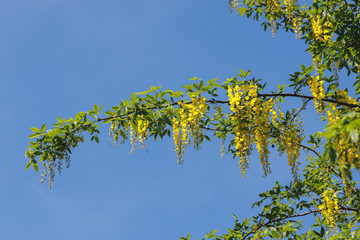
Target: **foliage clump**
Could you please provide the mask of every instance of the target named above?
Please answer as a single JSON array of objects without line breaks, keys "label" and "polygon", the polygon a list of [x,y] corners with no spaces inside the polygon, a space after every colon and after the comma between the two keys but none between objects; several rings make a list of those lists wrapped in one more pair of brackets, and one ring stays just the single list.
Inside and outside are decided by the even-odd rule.
[{"label": "foliage clump", "polygon": [[[56,169],[61,172],[63,161],[69,166],[71,150],[85,140],[85,133],[91,136],[91,140],[98,142],[99,123],[110,124],[110,135],[115,146],[121,138],[121,144],[130,139],[133,152],[139,144],[142,149],[148,140],[167,137],[173,138],[178,162],[183,164],[186,148],[192,144],[197,151],[204,140],[220,139],[222,155],[225,151],[239,160],[240,174],[244,176],[250,165],[250,156],[255,146],[258,152],[264,177],[271,173],[269,154],[273,147],[286,157],[293,179],[287,186],[277,183],[275,187],[259,195],[260,200],[252,206],[263,209],[258,215],[240,220],[236,217],[235,226],[221,236],[216,235],[216,230],[209,233],[206,239],[360,239],[360,192],[354,179],[360,170],[360,106],[357,96],[360,92],[360,7],[358,1],[343,0],[337,1],[314,0],[308,5],[305,1],[283,0],[228,0],[230,9],[243,16],[259,21],[266,31],[269,27],[274,37],[278,29],[293,32],[296,38],[304,41],[308,47],[306,51],[312,56],[312,64],[299,66],[298,71],[289,74],[289,86],[279,86],[271,92],[265,90],[265,83],[241,69],[238,75],[220,83],[215,79],[204,81],[194,78],[195,83],[182,86],[182,91],[160,90],[156,86],[145,92],[133,94],[129,100],[125,100],[105,112],[106,116],[99,118],[101,108],[95,105],[93,110],[80,113],[68,120],[59,118],[51,130],[46,131],[46,124],[39,129],[31,128],[34,133],[29,136],[37,141],[31,141],[25,157],[29,158],[28,166],[38,170],[38,162],[43,165],[44,172],[43,177],[48,179],[51,187],[54,181]],[[310,134],[304,133],[302,118],[308,105],[312,101],[320,120],[326,123],[326,129]],[[347,74],[354,87],[350,90],[340,88],[341,74]],[[308,229],[304,232],[301,216],[314,216]],[[295,106],[285,105],[288,98],[299,99],[299,104]],[[306,160],[300,160],[301,149],[307,153]],[[305,165],[300,173],[300,162]]]}]

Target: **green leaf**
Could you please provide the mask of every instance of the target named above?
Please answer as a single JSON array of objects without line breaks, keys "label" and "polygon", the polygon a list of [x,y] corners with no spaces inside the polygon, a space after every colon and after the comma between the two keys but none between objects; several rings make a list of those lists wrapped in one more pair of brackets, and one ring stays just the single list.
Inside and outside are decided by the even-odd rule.
[{"label": "green leaf", "polygon": [[134,92],[131,96],[130,100],[131,98],[131,101],[135,101],[136,99],[136,92]]},{"label": "green leaf", "polygon": [[202,89],[204,85],[203,81],[200,81],[199,86],[200,91]]},{"label": "green leaf", "polygon": [[109,110],[103,113],[108,116],[113,116],[114,113]]},{"label": "green leaf", "polygon": [[302,72],[303,70],[305,72],[306,71],[306,67],[302,64],[301,65]]},{"label": "green leaf", "polygon": [[190,240],[190,234],[188,233],[186,239],[185,237],[181,237],[178,239],[183,240]]},{"label": "green leaf", "polygon": [[32,161],[33,164],[32,164],[35,171],[38,171],[38,165],[37,161],[33,160]]},{"label": "green leaf", "polygon": [[240,76],[242,77],[246,77],[246,76],[245,72],[241,69],[239,69],[240,73],[241,73]]},{"label": "green leaf", "polygon": [[30,127],[30,130],[34,131],[32,132],[40,133],[40,130],[34,127]]},{"label": "green leaf", "polygon": [[217,87],[223,87],[221,84],[217,83],[213,82],[215,83],[212,83],[212,86]]},{"label": "green leaf", "polygon": [[161,88],[161,86],[157,87],[151,86],[150,90],[145,91],[141,92],[138,92],[137,95],[146,95],[148,93],[153,92]]},{"label": "green leaf", "polygon": [[334,164],[336,161],[336,151],[331,144],[328,149],[329,149],[329,155],[330,161]]},{"label": "green leaf", "polygon": [[346,164],[342,167],[341,172],[343,177],[344,175],[345,181],[353,180],[352,179],[352,175],[350,170],[350,166]]},{"label": "green leaf", "polygon": [[103,124],[105,124],[113,121],[113,119],[107,119],[103,121]]},{"label": "green leaf", "polygon": [[43,133],[44,132],[46,128],[46,124],[45,124],[41,127],[40,132]]},{"label": "green leaf", "polygon": [[241,17],[246,11],[246,8],[242,7],[238,9],[238,11]]},{"label": "green leaf", "polygon": [[34,133],[30,135],[29,138],[35,138],[41,135],[41,133]]},{"label": "green leaf", "polygon": [[212,231],[210,233],[204,237],[208,238],[212,238],[217,236],[213,234],[219,230],[217,229]]},{"label": "green leaf", "polygon": [[25,168],[25,170],[29,170],[28,169],[31,165],[32,164],[32,160],[30,160],[27,164]]}]

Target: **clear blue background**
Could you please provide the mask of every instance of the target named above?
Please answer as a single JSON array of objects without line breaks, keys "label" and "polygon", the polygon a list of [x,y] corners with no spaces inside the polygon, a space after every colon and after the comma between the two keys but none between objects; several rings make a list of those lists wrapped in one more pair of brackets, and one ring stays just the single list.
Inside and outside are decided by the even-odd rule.
[{"label": "clear blue background", "polygon": [[[89,111],[95,103],[109,108],[130,97],[131,93],[147,90],[151,86],[161,86],[175,90],[188,83],[188,79],[196,76],[205,80],[215,78],[222,82],[238,73],[238,69],[252,69],[252,75],[269,82],[267,91],[276,90],[277,84],[287,84],[288,74],[299,69],[300,63],[311,64],[310,56],[304,52],[305,46],[301,40],[296,40],[293,33],[279,32],[274,39],[269,31],[264,33],[258,22],[239,17],[229,12],[227,1],[189,0],[117,1],[41,0],[0,1],[0,104],[1,108],[0,177],[0,239],[54,239],[101,239],[105,240],[120,239],[132,240],[145,239],[169,240],[184,236],[189,232],[193,239],[199,239],[212,230],[219,228],[221,233],[234,225],[233,212],[241,219],[252,215],[258,211],[249,208],[258,198],[258,194],[272,186],[276,180],[286,183],[291,180],[291,173],[286,160],[275,153],[271,155],[273,174],[263,179],[256,152],[251,159],[251,167],[246,178],[241,178],[237,160],[228,155],[220,159],[220,144],[218,140],[203,145],[200,153],[189,149],[183,165],[178,165],[172,139],[157,142],[149,141],[147,149],[130,154],[131,147],[129,143],[114,148],[109,145],[108,126],[102,126],[101,144],[85,143],[73,151],[71,168],[64,170],[62,176],[56,178],[55,186],[49,191],[47,183],[40,184],[40,174],[31,169],[25,172],[26,160],[24,154],[28,144],[29,127],[39,127],[46,122],[49,126],[56,121],[57,116],[70,118],[80,111]],[[304,122],[310,124],[309,131],[320,130],[314,122],[313,115],[309,115]]]}]

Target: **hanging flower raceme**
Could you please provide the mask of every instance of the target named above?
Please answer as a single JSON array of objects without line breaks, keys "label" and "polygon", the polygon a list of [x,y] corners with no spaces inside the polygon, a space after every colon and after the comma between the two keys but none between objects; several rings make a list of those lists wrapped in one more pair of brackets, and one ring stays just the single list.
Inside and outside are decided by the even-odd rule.
[{"label": "hanging flower raceme", "polygon": [[[173,133],[173,137],[175,145],[175,150],[177,154],[178,159],[178,163],[181,164],[183,161],[183,156],[185,152],[186,140],[184,142],[184,134],[181,129],[182,129],[179,122],[177,118],[173,118],[172,123]],[[185,138],[187,137],[185,132]]]},{"label": "hanging flower raceme", "polygon": [[296,39],[298,39],[300,36],[301,32],[302,18],[300,17],[295,17],[292,19],[293,27],[293,31],[294,29]]},{"label": "hanging flower raceme", "polygon": [[256,88],[258,87],[251,82],[250,86],[243,85],[239,86],[237,84],[233,89],[229,84],[228,89],[228,94],[230,105],[230,110],[234,113],[231,117],[233,122],[238,123],[234,128],[234,133],[235,137],[234,139],[234,143],[236,150],[236,155],[240,157],[240,166],[245,173],[247,166],[247,158],[250,153],[251,145],[252,144],[250,132],[251,132],[251,128],[250,119],[252,119],[252,115],[251,108],[249,108],[249,104],[254,105],[253,97],[257,95]]},{"label": "hanging flower raceme", "polygon": [[330,227],[335,227],[336,225],[336,220],[339,212],[338,199],[336,193],[335,194],[333,190],[325,190],[322,194],[322,202],[319,206],[319,210],[320,210],[322,215],[325,220],[325,223]]},{"label": "hanging flower raceme", "polygon": [[141,147],[144,147],[145,145],[145,140],[146,140],[148,135],[148,131],[147,130],[149,125],[149,121],[148,120],[140,119],[137,123],[137,132],[138,140],[141,145]]},{"label": "hanging flower raceme", "polygon": [[257,149],[259,153],[261,162],[265,176],[270,173],[271,173],[270,164],[268,160],[269,154],[268,145],[269,131],[270,133],[272,119],[271,112],[277,112],[273,110],[274,105],[273,103],[273,99],[264,100],[259,98],[257,91],[258,86],[251,81],[248,85],[237,85],[233,87],[229,85],[227,90],[230,104],[230,109],[233,113],[231,117],[232,122],[236,123],[233,129],[234,138],[233,143],[235,147],[235,155],[240,158],[239,165],[242,175],[244,176],[249,166],[249,160],[248,158],[252,150],[252,145],[256,142]]},{"label": "hanging flower raceme", "polygon": [[232,9],[237,9],[240,4],[239,0],[228,0],[229,7]]},{"label": "hanging flower raceme", "polygon": [[185,147],[189,145],[190,143],[189,135],[191,135],[193,140],[193,145],[196,150],[198,150],[200,145],[202,132],[200,123],[206,110],[206,99],[203,97],[196,98],[191,98],[191,103],[178,102],[179,108],[179,118],[173,118],[172,122],[173,132],[173,137],[175,145],[175,150],[177,153],[178,163],[183,163],[183,156],[185,152]]},{"label": "hanging flower raceme", "polygon": [[342,132],[335,140],[336,147],[338,160],[340,169],[342,169],[346,163],[352,162],[353,158],[352,159],[353,153],[351,157],[350,155],[348,158],[349,153],[348,150],[355,150],[356,152],[356,149],[349,149],[350,146],[349,145],[346,140],[347,140],[347,134],[344,132]]},{"label": "hanging flower raceme", "polygon": [[[342,173],[348,171],[349,167],[354,164],[356,165],[360,156],[358,146],[360,141],[355,138],[346,130],[342,129],[340,130],[338,129],[336,134],[331,137],[331,146],[336,152],[337,163],[339,168]],[[337,89],[332,97],[339,103],[328,103],[328,106],[326,110],[326,114],[328,122],[327,127],[328,131],[329,130],[340,127],[337,125],[341,124],[343,127],[343,115],[348,112],[354,114],[354,109],[356,112],[360,111],[359,106],[354,108],[343,104],[348,104],[357,105],[359,104],[355,99],[348,95],[347,91],[341,89]],[[346,182],[347,180],[346,173],[343,178],[344,189],[347,195],[349,193],[349,189]],[[357,118],[359,115],[352,115]]]},{"label": "hanging flower raceme", "polygon": [[284,0],[284,4],[286,9],[286,13],[289,19],[292,19],[293,13],[294,0]]},{"label": "hanging flower raceme", "polygon": [[193,141],[193,145],[196,150],[199,148],[200,143],[200,139],[202,132],[200,124],[201,119],[203,118],[203,114],[205,113],[206,109],[206,100],[203,96],[199,98],[193,98],[191,99],[191,103],[185,105],[187,109],[188,113],[188,116],[187,121],[189,125],[188,125]]},{"label": "hanging flower raceme", "polygon": [[[300,127],[292,124],[291,125],[286,128],[288,129],[284,129],[283,134],[283,142],[285,146],[285,149],[288,161],[288,165],[290,166],[292,174],[294,179],[298,179],[299,176],[300,178],[299,171],[299,165],[302,163],[299,161],[300,149],[301,138],[299,133],[298,130]],[[301,122],[296,123],[299,125],[300,123]]]},{"label": "hanging flower raceme", "polygon": [[324,108],[325,106],[323,101],[322,100],[325,96],[324,86],[323,88],[324,81],[322,79],[320,82],[320,76],[315,76],[317,77],[310,77],[308,81],[309,86],[313,96],[314,96],[314,100],[315,108],[316,109],[318,113],[324,113]]},{"label": "hanging flower raceme", "polygon": [[271,118],[270,112],[273,110],[273,98],[266,101],[261,101],[259,98],[258,101],[254,107],[253,106],[253,111],[255,115],[255,122],[256,126],[254,130],[254,134],[258,152],[260,157],[260,161],[262,165],[265,177],[267,174],[271,173],[270,164],[268,160],[270,151],[268,149],[268,140],[269,136],[268,133],[270,132],[271,128],[270,122]]},{"label": "hanging flower raceme", "polygon": [[358,105],[358,103],[355,99],[350,96],[348,96],[348,92],[344,90],[340,89],[337,91],[338,99],[339,101],[343,103]]},{"label": "hanging flower raceme", "polygon": [[[341,110],[339,109],[339,105],[334,103],[328,103],[328,107],[326,113],[328,121],[328,126],[332,125],[339,121],[341,119],[340,114],[341,116]],[[336,91],[336,99],[337,101],[342,103],[349,104],[357,105],[359,104],[355,99],[350,96],[347,95],[349,94],[345,91],[341,89],[340,89]],[[340,106],[346,110],[349,110],[349,107],[345,106]],[[360,108],[358,107],[357,106],[354,110],[358,112],[360,111]]]},{"label": "hanging flower raceme", "polygon": [[268,10],[270,14],[269,19],[271,26],[271,31],[273,36],[275,36],[276,30],[276,23],[277,15],[276,17],[277,12],[281,11],[281,5],[276,1],[278,0],[266,0],[266,5]]},{"label": "hanging flower raceme", "polygon": [[340,120],[340,116],[339,114],[340,112],[335,103],[328,103],[328,108],[326,112],[327,117],[328,121],[328,126],[335,124],[336,122]]},{"label": "hanging flower raceme", "polygon": [[276,12],[281,10],[281,6],[277,0],[267,0],[266,3],[267,7],[270,12]]},{"label": "hanging flower raceme", "polygon": [[[333,140],[333,146],[335,147],[340,171],[343,172],[344,168],[344,167],[349,166],[357,162],[360,157],[358,146],[359,142],[353,142],[349,141],[349,137],[347,133],[346,132],[342,132],[334,139]],[[346,183],[346,178],[343,178],[344,189],[347,195],[348,193],[349,195],[349,190]]]},{"label": "hanging flower raceme", "polygon": [[146,140],[148,135],[148,131],[149,121],[143,118],[142,114],[138,119],[136,123],[136,129],[134,129],[130,124],[130,130],[129,128],[130,136],[130,140],[132,147],[131,153],[132,152],[134,152],[138,143],[140,143],[140,148],[144,148],[146,146],[145,141]]},{"label": "hanging flower raceme", "polygon": [[311,17],[311,21],[313,30],[315,37],[316,40],[322,41],[326,42],[331,40],[333,35],[334,34],[329,34],[330,32],[330,28],[332,27],[332,23],[328,21],[323,22],[325,21],[319,17],[321,16],[319,15],[312,15]]}]

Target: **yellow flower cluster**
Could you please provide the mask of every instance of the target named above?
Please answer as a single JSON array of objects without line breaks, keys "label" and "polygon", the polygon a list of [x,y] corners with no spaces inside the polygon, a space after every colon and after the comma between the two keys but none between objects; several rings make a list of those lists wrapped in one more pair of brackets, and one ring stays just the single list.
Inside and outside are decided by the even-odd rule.
[{"label": "yellow flower cluster", "polygon": [[[276,1],[278,0],[267,0],[266,2],[267,8],[268,8],[270,12],[275,12],[281,10],[281,5]],[[290,0],[286,0],[284,1],[288,1]]]},{"label": "yellow flower cluster", "polygon": [[[358,147],[357,148],[358,143],[349,142],[349,135],[345,132],[341,132],[333,141],[337,153],[337,157],[339,165],[339,169],[343,169],[344,165],[353,164],[355,160],[360,158]],[[340,108],[349,109],[349,107],[345,106],[341,106],[341,108],[335,103],[328,103],[329,106],[326,112],[328,121],[328,127],[338,122],[341,118],[342,114],[341,115],[342,109]],[[336,91],[337,95],[336,100],[342,103],[345,103],[358,105],[358,103],[355,99],[348,95],[346,91],[340,89]],[[356,106],[355,111],[359,111],[360,109]],[[345,192],[348,194],[346,186],[345,187]]]},{"label": "yellow flower cluster", "polygon": [[332,39],[333,34],[331,34],[329,35],[330,30],[327,28],[331,28],[332,26],[331,22],[325,21],[327,22],[322,23],[323,21],[320,17],[320,15],[312,15],[311,20],[313,31],[314,31],[315,39],[322,41],[328,41]]},{"label": "yellow flower cluster", "polygon": [[236,151],[236,156],[240,157],[239,164],[242,175],[244,176],[249,166],[248,158],[252,150],[252,144],[256,142],[258,153],[259,151],[260,159],[264,172],[264,176],[271,172],[270,165],[268,158],[269,157],[268,142],[270,127],[271,114],[273,107],[273,103],[272,99],[267,100],[263,100],[257,97],[257,85],[250,82],[249,86],[245,85],[237,86],[233,87],[229,85],[227,90],[230,104],[230,108],[233,113],[231,117],[232,122],[236,123],[233,130],[234,136],[234,143]]},{"label": "yellow flower cluster", "polygon": [[204,112],[205,114],[206,108],[206,100],[203,96],[199,98],[192,98],[191,100],[191,104],[187,104],[186,106],[188,114],[186,121],[187,121],[191,136],[192,136],[193,140],[193,145],[196,150],[199,150],[201,131],[200,121],[203,117]]},{"label": "yellow flower cluster", "polygon": [[261,102],[254,106],[253,109],[255,116],[256,127],[254,131],[255,139],[257,147],[258,152],[260,156],[260,160],[263,167],[264,172],[264,176],[267,176],[267,174],[271,173],[270,164],[268,160],[270,151],[268,149],[268,134],[271,128],[270,123],[270,112],[273,112],[273,99],[269,99],[269,100]]},{"label": "yellow flower cluster", "polygon": [[320,77],[321,76],[318,76],[314,77],[310,77],[310,79],[308,81],[309,86],[313,96],[314,96],[314,100],[315,108],[316,109],[318,113],[324,113],[324,103],[322,100],[325,96],[324,86],[323,88],[324,81],[319,81]]},{"label": "yellow flower cluster", "polygon": [[319,205],[319,210],[320,210],[323,217],[324,217],[325,221],[326,224],[331,227],[335,227],[336,225],[336,220],[339,211],[338,200],[336,193],[335,194],[333,190],[325,190],[322,194],[322,204]]},{"label": "yellow flower cluster", "polygon": [[130,140],[132,147],[131,153],[132,152],[134,152],[137,144],[140,143],[140,148],[144,148],[146,146],[145,141],[146,140],[148,135],[148,131],[149,121],[144,119],[143,120],[143,116],[140,116],[140,119],[137,121],[136,126],[137,129],[135,131],[131,125],[130,128]]},{"label": "yellow flower cluster", "polygon": [[291,19],[293,15],[293,9],[292,9],[294,4],[294,0],[284,0],[284,4],[286,9],[286,14],[287,14],[289,19]]},{"label": "yellow flower cluster", "polygon": [[[329,106],[326,112],[327,113],[328,123],[329,121],[328,125],[331,125],[335,123],[340,120],[340,111],[337,104],[333,103],[328,103]],[[342,103],[350,104],[359,105],[359,104],[355,99],[350,96],[347,95],[349,94],[345,91],[341,89],[340,89],[336,91],[337,97],[337,99],[336,100]],[[360,110],[359,106],[354,109],[359,112]],[[343,108],[348,108],[345,106],[343,106]]]},{"label": "yellow flower cluster", "polygon": [[41,176],[42,177],[41,182],[42,184],[48,174],[49,175],[51,176],[48,176],[49,184],[49,188],[53,188],[52,187],[54,183],[54,180],[56,167],[56,163],[49,158],[42,162],[44,168],[43,173]]},{"label": "yellow flower cluster", "polygon": [[248,161],[248,156],[250,155],[252,148],[251,134],[250,133],[251,129],[250,126],[244,117],[250,114],[247,112],[249,111],[246,107],[245,102],[250,100],[250,95],[254,100],[257,95],[257,86],[251,82],[250,86],[242,85],[241,86],[237,85],[233,88],[233,87],[229,85],[227,91],[229,99],[230,106],[230,110],[234,113],[231,118],[234,123],[239,123],[233,128],[234,136],[234,143],[236,151],[236,155],[240,158],[239,162],[239,166],[241,170],[242,175],[244,176],[249,166]]},{"label": "yellow flower cluster", "polygon": [[[348,151],[348,147],[349,147],[346,140],[347,134],[344,132],[342,132],[339,137],[339,138],[335,140],[336,142],[336,144],[338,159],[341,170],[345,164],[345,163],[350,162],[352,162],[353,158],[352,160],[351,155],[349,159],[347,156]],[[350,154],[353,155],[353,154],[354,153]],[[356,152],[356,149],[355,150]]]},{"label": "yellow flower cluster", "polygon": [[328,103],[329,107],[326,112],[328,120],[328,125],[331,125],[335,123],[340,120],[340,116],[339,114],[340,112],[335,103]]},{"label": "yellow flower cluster", "polygon": [[[300,163],[299,161],[300,149],[301,148],[300,144],[302,140],[302,122],[300,118],[296,118],[289,122],[288,122],[286,126],[282,125],[278,125],[280,132],[279,141],[277,142],[279,149],[279,151],[286,154],[288,161],[288,165],[290,166],[292,174],[294,179],[297,180],[299,176],[298,172]],[[272,114],[272,124],[276,124],[280,117],[280,122],[284,115],[284,114],[277,105],[273,105],[273,108],[268,111]],[[274,107],[277,106],[277,108]]]},{"label": "yellow flower cluster", "polygon": [[148,134],[147,130],[149,125],[149,121],[141,119],[137,122],[137,132],[138,140],[142,145],[143,146],[145,145],[145,141],[147,138]]},{"label": "yellow flower cluster", "polygon": [[240,158],[239,162],[239,166],[241,171],[242,176],[245,176],[247,170],[249,166],[249,162],[248,157],[250,154],[252,150],[252,144],[250,130],[246,123],[241,123],[243,124],[236,125],[234,129],[235,136],[234,139],[235,147],[237,151],[236,150],[236,155]]},{"label": "yellow flower cluster", "polygon": [[184,133],[181,131],[182,127],[180,126],[180,122],[175,118],[173,118],[172,122],[173,133],[173,137],[175,145],[175,151],[177,152],[178,162],[178,163],[182,163],[183,161],[182,155],[183,156],[185,152],[185,147],[187,144],[187,133]]},{"label": "yellow flower cluster", "polygon": [[278,0],[267,0],[266,3],[268,9],[270,13],[269,22],[270,20],[271,27],[271,31],[273,36],[275,36],[276,30],[276,21],[277,17],[275,16],[276,12],[280,11],[281,9],[281,5],[276,1]]},{"label": "yellow flower cluster", "polygon": [[342,102],[343,103],[354,104],[358,104],[358,103],[355,99],[350,96],[348,96],[348,93],[344,90],[340,89],[337,91],[338,99],[338,100]]},{"label": "yellow flower cluster", "polygon": [[111,124],[109,131],[109,135],[111,139],[111,141],[114,147],[115,145],[116,147],[116,144],[118,140],[119,135],[118,130],[118,123],[115,121],[114,120]]},{"label": "yellow flower cluster", "polygon": [[287,130],[283,130],[283,135],[282,139],[287,156],[288,161],[288,165],[290,166],[292,174],[294,179],[299,179],[297,178],[300,177],[299,173],[299,166],[301,163],[300,161],[299,163],[300,146],[299,144],[301,141],[300,137],[298,133],[295,129],[299,128],[298,127],[291,125],[289,125]]},{"label": "yellow flower cluster", "polygon": [[301,32],[302,18],[298,17],[294,17],[292,20],[293,24],[293,28],[295,33],[296,40],[297,39],[300,37]]},{"label": "yellow flower cluster", "polygon": [[132,148],[131,152],[132,154],[135,150],[137,143],[137,139],[135,130],[131,127],[130,128],[130,141]]},{"label": "yellow flower cluster", "polygon": [[230,105],[230,109],[235,113],[237,110],[245,108],[244,106],[241,106],[242,97],[244,96],[244,101],[255,100],[250,104],[253,106],[256,100],[257,94],[257,85],[252,82],[250,82],[249,86],[245,85],[238,86],[237,84],[233,89],[229,84],[227,91],[229,99]]},{"label": "yellow flower cluster", "polygon": [[198,98],[192,98],[190,103],[183,103],[179,100],[179,119],[174,117],[172,121],[173,133],[173,137],[175,145],[175,150],[177,153],[178,163],[183,163],[183,157],[182,157],[185,153],[185,147],[189,145],[190,141],[188,136],[191,135],[193,139],[193,144],[196,151],[199,147],[200,143],[200,139],[202,132],[200,122],[206,110],[206,100],[203,96]]},{"label": "yellow flower cluster", "polygon": [[240,5],[239,0],[228,0],[228,3],[231,9],[237,9],[239,5]]},{"label": "yellow flower cluster", "polygon": [[275,124],[278,119],[279,115],[280,117],[284,117],[284,113],[282,112],[281,111],[278,105],[277,104],[277,108],[276,110],[274,105],[273,109],[270,109],[270,111],[272,114],[272,123]]},{"label": "yellow flower cluster", "polygon": [[[348,136],[345,132],[341,132],[338,137],[334,140],[336,148],[338,161],[339,163],[339,168],[341,169],[346,165],[350,165],[352,164],[360,158],[360,156],[357,145],[359,144],[354,143],[350,143],[346,140],[348,140]],[[343,182],[344,184],[344,189],[347,195],[349,193],[344,180]]]}]

